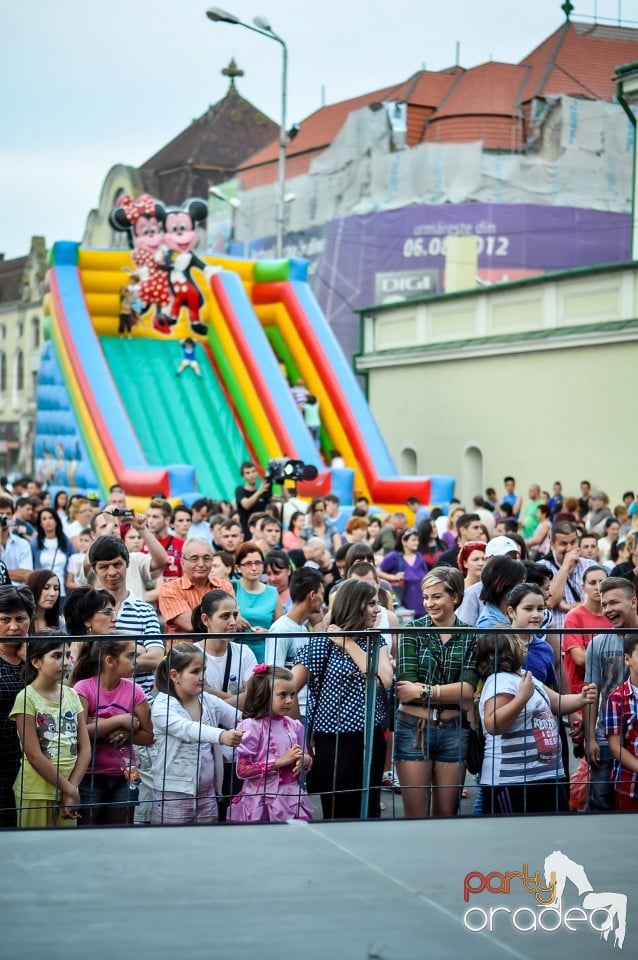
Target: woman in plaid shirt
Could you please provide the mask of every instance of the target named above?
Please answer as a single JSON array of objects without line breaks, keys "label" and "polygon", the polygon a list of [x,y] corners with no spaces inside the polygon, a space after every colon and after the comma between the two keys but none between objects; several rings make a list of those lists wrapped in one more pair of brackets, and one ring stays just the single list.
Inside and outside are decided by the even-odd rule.
[{"label": "woman in plaid shirt", "polygon": [[397,695],[400,703],[395,722],[395,756],[406,818],[457,815],[465,771],[468,728],[464,712],[471,707],[477,682],[475,643],[475,633],[451,633],[446,628],[467,627],[454,615],[463,598],[464,586],[462,574],[452,567],[439,566],[431,570],[421,583],[427,615],[407,625],[419,630],[402,636],[399,644],[397,676]]}]

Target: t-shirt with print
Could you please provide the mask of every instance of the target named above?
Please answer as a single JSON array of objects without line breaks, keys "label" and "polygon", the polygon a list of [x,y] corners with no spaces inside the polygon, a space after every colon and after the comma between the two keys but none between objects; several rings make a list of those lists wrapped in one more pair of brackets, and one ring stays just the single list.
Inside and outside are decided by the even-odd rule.
[{"label": "t-shirt with print", "polygon": [[[84,710],[77,692],[66,686],[61,686],[61,698],[51,702],[30,685],[18,694],[9,715],[10,719],[23,714],[35,717],[36,732],[42,753],[66,779],[71,775],[77,760],[77,741],[78,717]],[[56,788],[36,772],[27,758],[23,756],[15,783],[22,798],[32,800],[56,800]],[[18,735],[23,734],[19,728]]]},{"label": "t-shirt with print", "polygon": [[593,635],[610,628],[611,624],[604,614],[597,614],[589,610],[582,604],[566,612],[563,630],[591,628],[591,634],[577,634],[563,633],[561,641],[564,667],[568,678],[571,693],[580,693],[584,684],[585,666],[577,665],[572,655],[567,653],[573,649],[580,649],[586,651],[592,640]]},{"label": "t-shirt with print", "polygon": [[595,683],[600,691],[600,701],[596,727],[596,741],[602,744],[606,743],[605,720],[607,699],[610,693],[624,681],[626,672],[624,661],[624,635],[606,634],[600,634],[595,636],[586,650],[585,683]]},{"label": "t-shirt with print", "polygon": [[[182,576],[182,567],[181,558],[184,544],[184,540],[174,535],[169,535],[165,537],[157,539],[168,555],[169,561],[164,568],[162,575],[165,579],[176,578]],[[142,547],[142,553],[148,554],[148,547],[145,542]]]},{"label": "t-shirt with print", "polygon": [[[531,697],[508,730],[494,736],[485,731],[485,750],[480,782],[485,785],[510,785],[562,777],[563,773],[560,745],[559,729],[546,692],[537,680],[533,679],[535,690]],[[483,724],[487,702],[501,694],[518,695],[521,679],[519,674],[500,672],[490,675],[485,681],[479,703],[479,714]]]},{"label": "t-shirt with print", "polygon": [[[113,690],[109,690],[99,683],[99,677],[92,677],[76,682],[74,691],[87,702],[88,719],[104,719],[123,714],[134,714],[136,706],[145,700],[145,693],[141,686],[128,679],[122,678]],[[93,753],[88,772],[99,774],[118,775],[122,774],[123,762],[130,758],[135,759],[135,750],[130,741],[124,749],[113,748],[107,741],[91,737]],[[133,733],[131,728],[131,738]]]}]

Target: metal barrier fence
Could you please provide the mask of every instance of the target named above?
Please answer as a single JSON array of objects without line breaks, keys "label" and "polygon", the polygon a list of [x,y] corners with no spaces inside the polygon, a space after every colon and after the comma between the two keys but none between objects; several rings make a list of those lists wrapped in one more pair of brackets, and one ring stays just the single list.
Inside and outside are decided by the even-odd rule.
[{"label": "metal barrier fence", "polygon": [[[238,823],[306,819],[448,816],[637,809],[634,763],[614,764],[604,730],[612,731],[612,745],[635,751],[636,698],[628,684],[623,642],[638,631],[610,631],[597,640],[586,669],[597,688],[582,697],[567,693],[564,660],[554,656],[555,682],[546,687],[526,675],[535,632],[451,627],[443,632],[402,627],[351,633],[341,631],[255,635],[161,636],[165,647],[150,697],[128,681],[127,672],[151,688],[149,669],[138,664],[152,638],[117,636],[90,639],[82,655],[87,663],[76,686],[57,685],[51,665],[37,691],[31,685],[8,696],[3,686],[0,722],[0,825],[25,827],[124,824]],[[265,658],[276,670],[257,665],[252,645],[265,643]],[[550,650],[560,649],[561,630],[546,630]],[[88,638],[64,638],[65,647],[85,644]],[[546,678],[551,680],[551,658],[543,647]],[[28,644],[46,641],[55,649],[54,637],[27,640]],[[55,701],[47,697],[47,683],[57,690]],[[569,630],[569,634],[591,635],[591,630]],[[46,654],[37,657],[41,677]],[[291,691],[301,683],[297,702]],[[572,745],[565,730],[572,723]]]}]

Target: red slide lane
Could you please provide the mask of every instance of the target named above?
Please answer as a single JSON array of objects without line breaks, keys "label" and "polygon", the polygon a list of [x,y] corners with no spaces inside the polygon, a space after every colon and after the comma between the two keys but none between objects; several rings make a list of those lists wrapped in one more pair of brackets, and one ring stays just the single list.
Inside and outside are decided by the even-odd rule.
[{"label": "red slide lane", "polygon": [[253,288],[253,303],[258,304],[283,303],[295,326],[313,363],[328,391],[331,401],[351,444],[372,497],[377,503],[404,503],[407,497],[417,495],[427,504],[430,499],[431,484],[428,478],[421,478],[417,483],[400,477],[384,479],[378,477],[377,470],[341,385],[334,376],[332,368],[315,334],[313,329],[292,288],[288,282],[257,283]]},{"label": "red slide lane", "polygon": [[253,351],[248,343],[225,290],[220,280],[213,276],[211,283],[213,291],[247,371],[250,379],[255,387],[261,402],[272,427],[281,450],[286,457],[297,457],[297,451],[286,428],[279,411],[274,402],[260,369]]}]

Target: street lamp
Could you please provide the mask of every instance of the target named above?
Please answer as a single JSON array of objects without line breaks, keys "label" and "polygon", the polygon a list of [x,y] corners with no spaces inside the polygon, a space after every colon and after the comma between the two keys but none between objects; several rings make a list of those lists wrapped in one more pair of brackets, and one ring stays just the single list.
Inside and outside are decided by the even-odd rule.
[{"label": "street lamp", "polygon": [[280,124],[278,162],[278,182],[276,232],[276,256],[280,259],[283,255],[285,184],[286,152],[287,135],[286,130],[287,73],[287,46],[283,39],[275,33],[268,20],[260,16],[255,17],[252,24],[246,23],[235,15],[218,7],[212,7],[207,10],[206,15],[212,22],[220,22],[238,25],[278,42],[282,49],[281,115]]},{"label": "street lamp", "polygon": [[630,259],[638,261],[638,143],[636,137],[638,133],[638,123],[635,111],[638,107],[638,62],[633,62],[615,68],[615,79],[617,86],[617,94],[618,100],[628,117],[634,132],[632,195],[632,202]]},{"label": "street lamp", "polygon": [[236,218],[237,212],[241,204],[239,199],[235,197],[227,197],[219,188],[212,186],[209,189],[209,194],[231,206],[231,226],[229,236],[229,245],[235,242],[236,226]]}]

